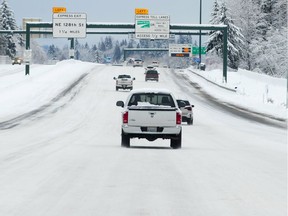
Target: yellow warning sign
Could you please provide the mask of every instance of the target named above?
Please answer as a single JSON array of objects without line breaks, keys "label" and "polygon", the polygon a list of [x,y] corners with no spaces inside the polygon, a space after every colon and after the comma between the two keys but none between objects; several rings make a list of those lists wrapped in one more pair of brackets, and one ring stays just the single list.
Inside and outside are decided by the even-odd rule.
[{"label": "yellow warning sign", "polygon": [[148,9],[144,8],[136,8],[135,10],[135,14],[141,14],[148,15]]},{"label": "yellow warning sign", "polygon": [[64,7],[53,7],[53,13],[66,13],[66,8]]}]

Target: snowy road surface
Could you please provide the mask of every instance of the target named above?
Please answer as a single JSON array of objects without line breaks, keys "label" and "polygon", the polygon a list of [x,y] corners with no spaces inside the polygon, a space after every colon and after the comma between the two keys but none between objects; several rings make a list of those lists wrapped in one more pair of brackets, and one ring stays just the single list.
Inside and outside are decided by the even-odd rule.
[{"label": "snowy road surface", "polygon": [[[139,216],[287,216],[287,151],[287,129],[270,126],[245,119],[213,106],[195,89],[183,82],[180,87],[175,81],[176,77],[167,69],[160,70],[160,82],[144,82],[144,68],[96,66],[73,90],[30,119],[19,122],[18,126],[0,131],[0,215],[8,216]],[[151,142],[144,140],[132,139],[130,149],[120,147],[121,120],[120,116],[121,108],[115,106],[117,100],[125,100],[129,91],[115,91],[115,82],[112,78],[122,73],[129,73],[136,78],[133,88],[148,87],[169,88],[175,95],[185,97],[194,105],[194,125],[183,124],[182,150],[169,149],[169,140],[158,140]]]}]

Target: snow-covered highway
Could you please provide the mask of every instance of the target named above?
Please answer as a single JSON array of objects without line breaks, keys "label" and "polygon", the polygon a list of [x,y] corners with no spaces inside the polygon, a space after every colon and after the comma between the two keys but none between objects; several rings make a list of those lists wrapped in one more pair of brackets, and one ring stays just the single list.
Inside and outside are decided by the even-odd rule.
[{"label": "snow-covered highway", "polygon": [[[56,67],[46,66],[38,66],[39,76],[31,69],[31,76],[22,78],[9,84],[1,82],[8,73],[0,77],[0,88],[3,96],[17,97],[17,93],[34,90],[35,95],[31,95],[34,101],[19,102],[23,108],[7,108],[0,113],[0,123],[42,107],[42,110],[18,121],[15,126],[0,130],[0,215],[7,216],[80,216],[132,216],[137,215],[169,216],[283,216],[287,214],[287,129],[260,123],[238,116],[212,105],[201,94],[187,82],[183,82],[169,69],[160,69],[160,82],[144,82],[144,68],[121,67],[89,64],[80,67],[75,63],[74,70],[83,70],[75,72],[71,69],[64,70],[71,62]],[[116,106],[116,100],[125,100],[129,91],[115,91],[115,81],[113,77],[126,72],[135,77],[134,88],[151,87],[167,88],[173,91],[176,97],[188,98],[194,106],[194,125],[183,124],[182,149],[177,150],[169,149],[169,140],[158,140],[151,142],[145,140],[131,139],[131,148],[120,148],[121,119],[120,114],[122,109]],[[38,85],[40,89],[29,89],[29,83]],[[82,76],[77,85],[71,85]],[[20,76],[16,71],[11,76]],[[58,69],[57,73],[51,71]]]}]

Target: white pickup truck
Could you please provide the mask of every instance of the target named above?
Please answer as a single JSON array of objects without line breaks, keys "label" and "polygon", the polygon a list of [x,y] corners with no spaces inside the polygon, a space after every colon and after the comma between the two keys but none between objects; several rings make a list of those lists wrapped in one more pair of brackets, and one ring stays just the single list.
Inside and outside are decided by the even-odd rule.
[{"label": "white pickup truck", "polygon": [[129,75],[125,74],[121,74],[120,76],[119,74],[117,78],[115,77],[112,79],[116,80],[116,91],[118,91],[118,89],[128,89],[132,90],[133,88],[133,80],[134,82],[135,78],[133,78]]},{"label": "white pickup truck", "polygon": [[153,141],[159,138],[166,139],[170,139],[170,147],[174,149],[181,148],[182,136],[182,114],[172,93],[165,89],[139,89],[131,91],[125,103],[122,101],[117,101],[116,105],[124,108],[122,112],[122,116],[121,147],[130,147],[130,138],[144,138],[150,141]]}]

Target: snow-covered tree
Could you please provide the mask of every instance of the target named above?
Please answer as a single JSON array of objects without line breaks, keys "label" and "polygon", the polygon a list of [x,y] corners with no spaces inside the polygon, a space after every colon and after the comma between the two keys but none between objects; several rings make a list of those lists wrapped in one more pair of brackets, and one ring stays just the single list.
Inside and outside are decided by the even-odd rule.
[{"label": "snow-covered tree", "polygon": [[241,66],[246,69],[258,71],[275,76],[285,76],[288,67],[287,64],[287,22],[287,0],[226,0],[227,3],[234,6],[229,8],[231,8],[231,12],[237,26],[241,27],[245,40],[245,46],[243,54]]},{"label": "snow-covered tree", "polygon": [[193,42],[192,37],[191,35],[180,35],[178,38],[177,43],[180,44],[192,44],[192,40]]},{"label": "snow-covered tree", "polygon": [[112,37],[110,36],[106,37],[105,36],[104,42],[106,50],[109,50],[113,48],[113,46]]},{"label": "snow-covered tree", "polygon": [[[227,25],[228,29],[228,38],[227,48],[228,62],[228,66],[234,69],[238,69],[239,63],[240,63],[240,59],[243,53],[244,38],[242,34],[240,29],[235,25],[233,20],[229,12],[225,2],[223,2],[218,11],[218,8],[216,8],[218,4],[214,4],[215,9],[213,14],[216,14],[211,18],[212,22],[216,22],[212,24],[218,24]],[[215,52],[220,56],[224,55],[223,54],[223,32],[221,31],[211,31],[210,34],[207,44],[207,52]]]},{"label": "snow-covered tree", "polygon": [[[209,34],[209,38],[207,42],[207,45],[206,52],[214,53],[221,57],[222,53],[223,35],[222,31],[218,31],[220,30],[216,31],[210,31]],[[220,23],[220,7],[217,0],[215,0],[213,6],[212,12],[211,15],[210,24],[211,24],[215,25]]]},{"label": "snow-covered tree", "polygon": [[119,62],[121,58],[121,51],[120,47],[119,42],[116,42],[116,43],[113,56],[113,61],[115,62]]},{"label": "snow-covered tree", "polygon": [[38,64],[43,64],[45,63],[47,59],[47,55],[41,46],[33,40],[31,41],[32,57],[32,62]]},{"label": "snow-covered tree", "polygon": [[[5,0],[3,0],[1,4],[0,5],[0,29],[3,30],[17,30],[18,28],[16,24],[16,21],[14,17],[14,13],[8,5],[7,1]],[[16,53],[16,45],[17,41],[13,34],[9,33],[8,34],[4,34],[4,35],[0,37],[1,42],[0,43],[0,49],[1,47],[0,54],[2,54],[7,55],[12,58],[15,57]]]},{"label": "snow-covered tree", "polygon": [[99,50],[103,52],[106,51],[106,47],[105,44],[102,39],[101,40],[98,45]]},{"label": "snow-covered tree", "polygon": [[49,59],[59,59],[60,54],[61,56],[61,52],[60,48],[59,48],[53,44],[48,47],[47,55]]},{"label": "snow-covered tree", "polygon": [[91,53],[92,58],[91,62],[101,63],[102,55],[101,51],[98,49],[96,45],[93,45],[90,51]]}]

